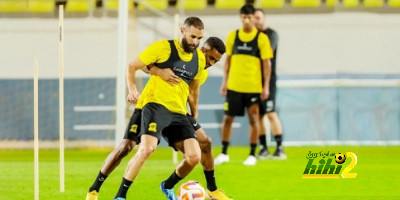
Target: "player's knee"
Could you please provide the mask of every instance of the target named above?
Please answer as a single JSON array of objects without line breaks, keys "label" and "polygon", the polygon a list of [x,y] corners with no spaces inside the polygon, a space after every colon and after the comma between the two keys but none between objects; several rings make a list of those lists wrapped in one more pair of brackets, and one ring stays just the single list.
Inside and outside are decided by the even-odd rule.
[{"label": "player's knee", "polygon": [[139,152],[139,157],[141,157],[145,159],[146,159],[154,152],[155,148],[154,146],[146,146],[142,145],[139,147],[138,154]]},{"label": "player's knee", "polygon": [[212,139],[211,138],[207,136],[205,140],[200,143],[201,151],[204,153],[210,152],[211,150]]},{"label": "player's knee", "polygon": [[124,157],[130,153],[134,146],[133,142],[132,141],[128,141],[123,143],[118,147],[117,152],[118,150],[118,156],[119,158],[123,158]]},{"label": "player's knee", "polygon": [[233,116],[225,115],[224,120],[223,119],[224,124],[232,124],[233,123],[233,119],[235,118],[231,117]]},{"label": "player's knee", "polygon": [[187,155],[186,154],[185,159],[187,162],[191,167],[195,167],[200,161],[201,157],[201,155],[196,153],[197,154],[193,154]]}]

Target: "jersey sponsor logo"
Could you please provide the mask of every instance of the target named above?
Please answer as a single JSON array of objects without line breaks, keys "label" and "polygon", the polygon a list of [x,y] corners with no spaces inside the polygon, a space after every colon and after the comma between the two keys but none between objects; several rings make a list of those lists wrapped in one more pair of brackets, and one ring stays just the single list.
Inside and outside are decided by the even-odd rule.
[{"label": "jersey sponsor logo", "polygon": [[247,43],[244,43],[243,46],[237,46],[237,48],[238,50],[251,51],[253,50],[253,47],[251,46],[247,46]]},{"label": "jersey sponsor logo", "polygon": [[178,73],[176,74],[180,74],[181,77],[191,77],[193,76],[193,72],[188,71],[185,69],[185,65],[183,65],[183,68],[175,67],[173,67],[173,71],[176,72]]},{"label": "jersey sponsor logo", "polygon": [[138,124],[137,126],[137,124],[133,124],[130,129],[130,132],[137,133]]},{"label": "jersey sponsor logo", "polygon": [[150,123],[149,126],[148,131],[155,132],[157,131],[157,124],[154,122]]}]

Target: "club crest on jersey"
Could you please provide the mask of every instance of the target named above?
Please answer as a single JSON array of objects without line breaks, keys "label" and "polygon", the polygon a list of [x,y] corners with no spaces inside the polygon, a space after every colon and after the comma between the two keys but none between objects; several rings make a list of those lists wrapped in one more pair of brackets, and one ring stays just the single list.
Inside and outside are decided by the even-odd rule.
[{"label": "club crest on jersey", "polygon": [[156,132],[157,128],[157,124],[154,122],[150,123],[149,126],[148,131],[155,132]]},{"label": "club crest on jersey", "polygon": [[133,124],[130,129],[130,132],[137,133],[138,124],[137,126],[137,124]]}]

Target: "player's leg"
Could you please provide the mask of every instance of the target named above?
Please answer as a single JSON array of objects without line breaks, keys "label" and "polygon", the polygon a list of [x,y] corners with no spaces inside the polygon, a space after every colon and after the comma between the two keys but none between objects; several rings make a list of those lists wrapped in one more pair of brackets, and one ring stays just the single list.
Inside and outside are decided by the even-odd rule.
[{"label": "player's leg", "polygon": [[127,167],[121,184],[118,192],[115,198],[118,199],[126,199],[126,194],[131,184],[138,174],[144,163],[155,150],[161,138],[161,132],[165,127],[171,123],[171,112],[167,110],[164,106],[159,104],[149,103],[143,107],[142,112],[140,130],[138,138],[140,138],[140,145],[136,153],[130,160]]},{"label": "player's leg", "polygon": [[255,165],[256,163],[255,151],[257,146],[259,131],[260,133],[259,116],[259,104],[257,103],[253,103],[248,107],[247,111],[249,123],[250,143],[250,152],[249,157],[242,163],[245,165]]},{"label": "player's leg", "polygon": [[225,116],[224,117],[222,124],[221,134],[222,134],[221,138],[222,142],[222,152],[215,159],[214,163],[215,165],[219,165],[225,162],[229,162],[229,158],[228,153],[227,153],[231,135],[232,133],[232,126],[235,116],[243,116],[244,114],[244,106],[243,97],[242,93],[235,92],[228,89],[227,94],[226,101],[224,105]]},{"label": "player's leg", "polygon": [[230,200],[232,199],[227,196],[226,196],[224,192],[217,187],[216,182],[214,171],[214,159],[212,149],[212,145],[211,147],[212,142],[211,138],[205,133],[204,129],[200,128],[195,131],[195,133],[200,146],[201,152],[201,161],[200,161],[203,167],[203,171],[206,179],[207,185],[207,194],[209,197],[209,199],[218,200]]},{"label": "player's leg", "polygon": [[283,130],[281,122],[277,113],[275,112],[270,112],[266,114],[270,122],[271,126],[271,131],[275,138],[277,144],[277,148],[273,156],[273,158],[284,159],[286,159],[286,156],[283,150],[282,141]]},{"label": "player's leg", "polygon": [[266,137],[267,130],[266,127],[265,119],[264,121],[266,115],[261,115],[261,112],[260,114],[260,119],[259,121],[260,127],[259,142],[261,146],[261,148],[258,154],[258,157],[261,159],[265,159],[269,157],[270,155],[268,149]]},{"label": "player's leg", "polygon": [[162,133],[163,136],[169,144],[173,149],[181,151],[184,155],[184,159],[178,166],[170,176],[170,177],[161,183],[160,187],[162,191],[166,196],[169,200],[173,200],[177,199],[173,188],[176,184],[190,173],[193,169],[200,161],[201,151],[192,126],[188,119],[184,116],[180,116],[176,119],[182,119],[176,121],[180,125],[172,125],[165,128]]},{"label": "player's leg", "polygon": [[115,198],[121,198],[125,199],[126,198],[126,194],[128,190],[134,179],[135,179],[146,160],[147,160],[154,151],[156,149],[158,142],[158,138],[151,135],[143,134],[141,137],[141,144],[138,149],[136,153],[130,160],[127,167],[122,181],[118,192]]},{"label": "player's leg", "polygon": [[118,147],[115,148],[107,157],[93,184],[89,189],[89,192],[87,193],[86,200],[98,200],[98,194],[102,185],[108,176],[120,163],[123,158],[130,153],[131,150],[136,146],[138,142],[137,133],[140,129],[141,115],[141,110],[136,109],[132,115],[128,126],[125,133],[124,138]]}]

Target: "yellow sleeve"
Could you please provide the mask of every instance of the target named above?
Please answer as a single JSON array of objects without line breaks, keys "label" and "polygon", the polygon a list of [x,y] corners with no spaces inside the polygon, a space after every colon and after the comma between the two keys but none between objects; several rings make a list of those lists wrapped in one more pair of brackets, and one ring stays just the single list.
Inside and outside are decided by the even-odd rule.
[{"label": "yellow sleeve", "polygon": [[199,49],[197,49],[197,51],[199,62],[198,72],[194,78],[195,79],[200,80],[201,82],[201,80],[206,78],[207,74],[206,75],[207,71],[205,70],[206,64],[206,60],[203,52]]},{"label": "yellow sleeve", "polygon": [[203,70],[205,71],[204,74],[205,72],[205,76],[202,76],[202,79],[200,79],[200,86],[204,84],[206,81],[208,77],[208,71],[207,70]]},{"label": "yellow sleeve", "polygon": [[233,52],[232,52],[233,50],[234,42],[236,35],[236,30],[231,32],[230,32],[228,36],[227,35],[226,44],[226,55],[231,56]]},{"label": "yellow sleeve", "polygon": [[273,58],[273,53],[268,36],[266,34],[262,33],[260,33],[258,39],[258,43],[260,51],[260,55],[262,60],[269,59]]},{"label": "yellow sleeve", "polygon": [[165,62],[169,57],[171,53],[171,50],[169,42],[166,40],[161,40],[153,43],[149,46],[139,55],[139,59],[146,65],[152,64],[155,63]]}]

